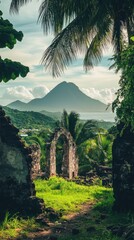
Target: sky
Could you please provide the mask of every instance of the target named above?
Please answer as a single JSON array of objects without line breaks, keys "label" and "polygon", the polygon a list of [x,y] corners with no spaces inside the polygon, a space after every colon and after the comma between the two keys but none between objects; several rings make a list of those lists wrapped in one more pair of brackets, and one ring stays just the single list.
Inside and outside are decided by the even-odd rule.
[{"label": "sky", "polygon": [[24,36],[22,42],[18,42],[12,50],[7,49],[9,48],[0,49],[2,59],[9,58],[15,61],[18,61],[27,66],[29,66],[30,70],[29,74],[24,78],[19,77],[15,81],[11,80],[7,83],[0,83],[0,105],[5,105],[16,100],[20,100],[26,102],[38,97],[44,97],[50,90],[63,81],[72,82],[78,86],[84,93],[91,97],[99,100],[105,103],[110,103],[114,100],[115,96],[115,92],[117,91],[120,74],[115,74],[113,70],[109,70],[110,62],[108,59],[112,56],[113,53],[111,45],[107,46],[105,51],[101,62],[86,74],[82,64],[82,55],[79,55],[77,60],[70,65],[61,76],[57,78],[53,78],[49,72],[45,70],[41,63],[41,59],[45,50],[49,45],[53,39],[53,35],[51,34],[47,36],[43,35],[43,30],[40,23],[37,23],[38,15],[38,10],[42,0],[34,0],[30,2],[26,5],[20,9],[19,14],[9,14],[9,7],[12,0],[0,0],[0,9],[2,10],[4,19],[9,19],[13,24],[15,29],[23,32]]}]

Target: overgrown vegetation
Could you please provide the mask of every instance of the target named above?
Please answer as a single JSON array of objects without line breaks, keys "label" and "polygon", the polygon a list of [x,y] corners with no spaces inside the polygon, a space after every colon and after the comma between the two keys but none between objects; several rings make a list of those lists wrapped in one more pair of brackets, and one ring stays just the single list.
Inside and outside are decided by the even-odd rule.
[{"label": "overgrown vegetation", "polygon": [[78,211],[79,209],[78,205],[79,205],[87,201],[94,202],[98,193],[98,197],[100,193],[104,191],[104,190],[109,192],[109,194],[111,193],[111,189],[107,189],[101,186],[92,186],[88,187],[83,185],[77,185],[76,183],[72,182],[67,182],[65,179],[61,178],[53,177],[48,180],[49,181],[43,180],[36,180],[36,184],[37,196],[43,199],[44,199],[46,206],[52,207],[53,208],[57,211],[59,211],[63,213],[67,213],[70,211]]},{"label": "overgrown vegetation", "polygon": [[[69,226],[63,233],[54,233],[58,240],[84,240],[82,239],[91,240],[122,240],[122,237],[120,233],[121,225],[123,229],[129,224],[133,224],[133,214],[128,214],[116,213],[112,211],[113,199],[113,194],[112,189],[99,186],[89,186],[91,187],[77,185],[76,183],[66,181],[65,179],[53,177],[48,180],[35,180],[37,195],[45,200],[45,206],[48,207],[54,208],[56,212],[62,213],[62,217],[55,223],[58,230],[66,221],[71,224]],[[27,239],[29,232],[33,232],[40,228],[44,229],[48,229],[50,227],[39,225],[34,218],[23,219],[16,216],[11,217],[7,212],[5,219],[0,226],[0,240],[15,239]],[[74,212],[81,212],[81,215],[74,216],[73,220],[69,219],[69,213],[74,214]],[[86,214],[84,214],[83,209],[85,203],[89,203]],[[47,237],[43,239],[48,239],[48,234]]]},{"label": "overgrown vegetation", "polygon": [[115,57],[115,62],[117,70],[117,71],[121,70],[121,77],[119,83],[120,88],[119,89],[117,92],[117,97],[113,104],[113,109],[116,109],[117,118],[119,123],[121,122],[124,124],[124,128],[128,126],[130,126],[133,130],[134,128],[134,41],[130,46],[126,47],[125,48],[120,55]]},{"label": "overgrown vegetation", "polygon": [[2,240],[15,239],[20,235],[25,236],[27,235],[29,231],[33,231],[39,227],[39,225],[35,220],[34,218],[29,218],[25,219],[21,218],[16,215],[17,216],[9,216],[11,215],[7,212],[4,220],[0,225],[0,239]]}]

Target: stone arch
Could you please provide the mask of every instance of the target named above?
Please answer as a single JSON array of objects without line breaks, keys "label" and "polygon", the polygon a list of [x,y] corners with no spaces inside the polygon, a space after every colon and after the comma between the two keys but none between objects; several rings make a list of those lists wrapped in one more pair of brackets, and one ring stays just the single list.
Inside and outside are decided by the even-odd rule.
[{"label": "stone arch", "polygon": [[47,151],[47,161],[48,175],[51,176],[56,176],[56,147],[58,139],[62,136],[64,136],[65,139],[64,144],[64,153],[62,161],[62,176],[71,179],[74,177],[76,177],[78,174],[78,161],[76,155],[76,145],[70,133],[66,129],[62,128],[56,130],[52,139],[48,146]]}]

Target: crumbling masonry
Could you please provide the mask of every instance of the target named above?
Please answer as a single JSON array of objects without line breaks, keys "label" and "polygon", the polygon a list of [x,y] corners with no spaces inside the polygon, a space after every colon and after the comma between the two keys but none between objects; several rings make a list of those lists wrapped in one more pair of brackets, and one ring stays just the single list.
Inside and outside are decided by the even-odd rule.
[{"label": "crumbling masonry", "polygon": [[37,214],[41,213],[43,204],[42,200],[36,198],[35,193],[35,187],[31,179],[31,167],[32,163],[31,152],[29,148],[26,148],[23,142],[19,136],[18,133],[19,130],[11,124],[9,117],[5,116],[5,113],[0,106],[0,217],[7,211],[12,212],[18,212],[22,214]]},{"label": "crumbling masonry", "polygon": [[78,161],[76,155],[76,145],[70,133],[66,129],[62,128],[56,130],[53,137],[51,141],[47,146],[47,168],[48,176],[56,176],[56,145],[58,140],[62,135],[65,139],[63,147],[64,149],[64,153],[63,157],[61,171],[62,169],[62,177],[65,177],[71,179],[77,176],[78,174]]}]

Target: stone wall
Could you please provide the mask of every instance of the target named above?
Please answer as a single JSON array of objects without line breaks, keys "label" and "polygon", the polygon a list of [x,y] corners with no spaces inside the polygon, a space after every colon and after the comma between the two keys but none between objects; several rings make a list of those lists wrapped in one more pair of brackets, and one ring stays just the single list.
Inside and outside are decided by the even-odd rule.
[{"label": "stone wall", "polygon": [[[113,144],[113,187],[115,200],[114,207],[117,211],[134,211],[134,132],[131,131],[129,127],[123,132],[123,134],[122,135],[118,134]],[[121,132],[123,126],[119,125],[118,127],[118,131]]]},{"label": "stone wall", "polygon": [[76,154],[76,145],[71,135],[66,129],[61,128],[56,131],[55,132],[53,137],[51,140],[50,144],[47,145],[47,168],[48,176],[54,176],[57,174],[56,171],[56,145],[58,140],[60,136],[64,136],[63,137],[65,141],[64,142],[63,149],[64,147],[64,153],[62,163],[62,176],[71,179],[77,176],[78,174],[78,160]]},{"label": "stone wall", "polygon": [[32,179],[36,179],[41,173],[40,161],[41,155],[41,150],[39,145],[38,144],[34,144],[30,146],[31,152],[32,164],[31,173]]},{"label": "stone wall", "polygon": [[18,129],[12,125],[9,118],[5,114],[0,106],[0,217],[7,211],[12,212],[19,212],[22,214],[37,214],[41,212],[43,202],[37,198],[36,199],[35,192],[35,187],[31,179],[31,167],[32,159],[30,155],[30,150],[26,147],[21,139],[18,135]]}]

